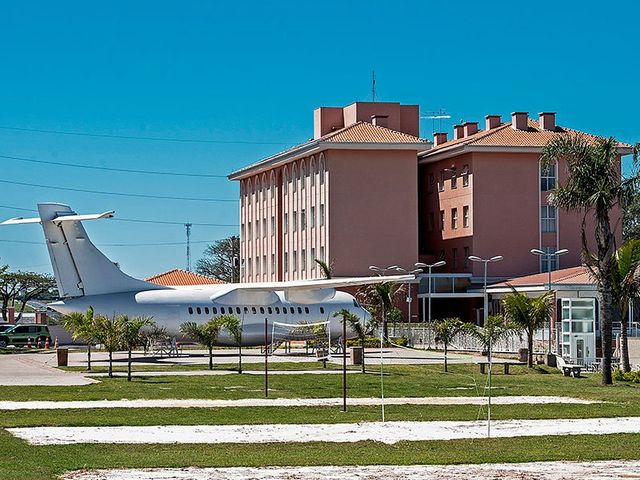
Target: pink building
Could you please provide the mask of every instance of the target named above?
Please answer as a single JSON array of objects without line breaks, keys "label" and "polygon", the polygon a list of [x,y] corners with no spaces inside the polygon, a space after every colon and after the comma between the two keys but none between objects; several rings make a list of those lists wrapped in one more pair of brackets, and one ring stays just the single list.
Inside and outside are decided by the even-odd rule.
[{"label": "pink building", "polygon": [[247,282],[305,279],[322,277],[314,258],[333,264],[335,276],[367,275],[371,263],[412,265],[418,259],[418,234],[417,213],[418,198],[417,173],[417,153],[429,148],[430,144],[418,138],[419,114],[417,106],[378,102],[374,103],[358,102],[343,108],[321,107],[314,112],[314,138],[233,173],[228,178],[240,181],[241,203],[241,278]]}]

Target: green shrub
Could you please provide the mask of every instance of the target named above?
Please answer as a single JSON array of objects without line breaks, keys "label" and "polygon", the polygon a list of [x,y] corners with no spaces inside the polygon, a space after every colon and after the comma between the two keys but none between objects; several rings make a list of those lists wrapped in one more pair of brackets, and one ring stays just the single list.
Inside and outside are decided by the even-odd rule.
[{"label": "green shrub", "polygon": [[[365,348],[380,348],[380,339],[376,337],[367,337],[365,340]],[[405,347],[408,343],[408,339],[405,337],[391,337],[390,340],[391,344]],[[358,339],[347,339],[347,347],[356,347],[361,346],[361,341]]]},{"label": "green shrub", "polygon": [[621,370],[620,368],[616,368],[613,372],[613,379],[616,381],[623,382],[640,383],[640,371],[634,371],[626,373]]}]

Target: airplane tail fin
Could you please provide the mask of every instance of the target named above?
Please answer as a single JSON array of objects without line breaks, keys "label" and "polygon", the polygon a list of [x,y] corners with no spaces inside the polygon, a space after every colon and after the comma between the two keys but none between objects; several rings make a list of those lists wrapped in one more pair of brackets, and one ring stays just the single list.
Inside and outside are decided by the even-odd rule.
[{"label": "airplane tail fin", "polygon": [[136,279],[122,272],[117,265],[110,261],[90,240],[82,224],[82,220],[90,220],[113,217],[113,212],[91,215],[77,215],[68,205],[53,203],[38,204],[39,218],[29,219],[12,219],[2,223],[3,225],[30,223],[41,223],[44,233],[60,297],[74,297],[166,288],[161,286]]}]

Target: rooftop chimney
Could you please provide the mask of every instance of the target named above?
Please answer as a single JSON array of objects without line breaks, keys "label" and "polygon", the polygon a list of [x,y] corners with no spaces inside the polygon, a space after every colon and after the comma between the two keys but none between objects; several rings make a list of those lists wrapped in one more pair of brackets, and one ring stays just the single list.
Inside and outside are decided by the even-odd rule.
[{"label": "rooftop chimney", "polygon": [[371,116],[371,123],[374,125],[383,127],[387,127],[388,125],[388,115],[377,115],[375,114]]},{"label": "rooftop chimney", "polygon": [[439,146],[447,142],[447,134],[446,132],[444,133],[434,133],[434,146]]},{"label": "rooftop chimney", "polygon": [[501,116],[499,115],[488,115],[485,117],[486,123],[486,130],[490,130],[499,126],[500,126],[501,122]]},{"label": "rooftop chimney", "polygon": [[540,128],[544,130],[556,130],[555,116],[555,112],[539,112],[539,118]]},{"label": "rooftop chimney", "polygon": [[463,125],[459,124],[461,125],[454,125],[454,140],[459,139],[464,137],[464,129]]},{"label": "rooftop chimney", "polygon": [[512,112],[512,122],[511,127],[515,130],[527,130],[528,126],[528,112]]},{"label": "rooftop chimney", "polygon": [[467,137],[474,134],[478,132],[478,122],[467,122],[463,124],[464,134],[464,136]]}]

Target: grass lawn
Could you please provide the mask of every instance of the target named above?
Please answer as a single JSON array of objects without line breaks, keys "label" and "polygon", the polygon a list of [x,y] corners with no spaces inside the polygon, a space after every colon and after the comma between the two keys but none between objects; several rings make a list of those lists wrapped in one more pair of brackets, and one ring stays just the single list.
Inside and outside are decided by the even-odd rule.
[{"label": "grass lawn", "polygon": [[[31,446],[0,429],[0,443],[4,454],[0,458],[0,479],[53,479],[65,471],[82,468],[281,465],[463,463],[555,460],[640,459],[640,435],[623,434],[600,436],[540,437],[432,442],[404,442],[392,445],[363,442],[352,444],[332,444],[322,443],[247,445],[236,444],[210,445],[97,445]],[[352,407],[344,414],[338,407],[296,408],[261,407],[257,408],[183,409],[172,408],[15,411],[0,412],[0,427],[55,425],[63,426],[102,425],[311,423],[373,421],[381,419],[379,407]],[[640,416],[640,386],[623,384],[602,388],[599,374],[578,379],[567,378],[553,370],[515,367],[510,375],[496,374],[493,378],[494,395],[557,395],[599,400],[607,403],[588,405],[496,405],[492,409],[493,419],[556,418],[581,418],[607,416]],[[133,398],[215,398],[219,399],[262,398],[263,377],[254,375],[227,375],[223,376],[196,376],[136,377],[132,383],[123,378],[101,378],[101,383],[79,387],[1,387],[1,400],[89,400]],[[385,366],[385,396],[474,396],[483,394],[487,376],[479,374],[475,365],[451,365],[449,374],[443,374],[441,366]],[[270,378],[270,397],[339,397],[341,393],[341,375],[275,375]],[[473,420],[485,418],[486,410],[478,406],[388,406],[385,413],[388,420]],[[356,397],[379,396],[380,377],[371,366],[372,374],[349,374],[349,395]]]}]

